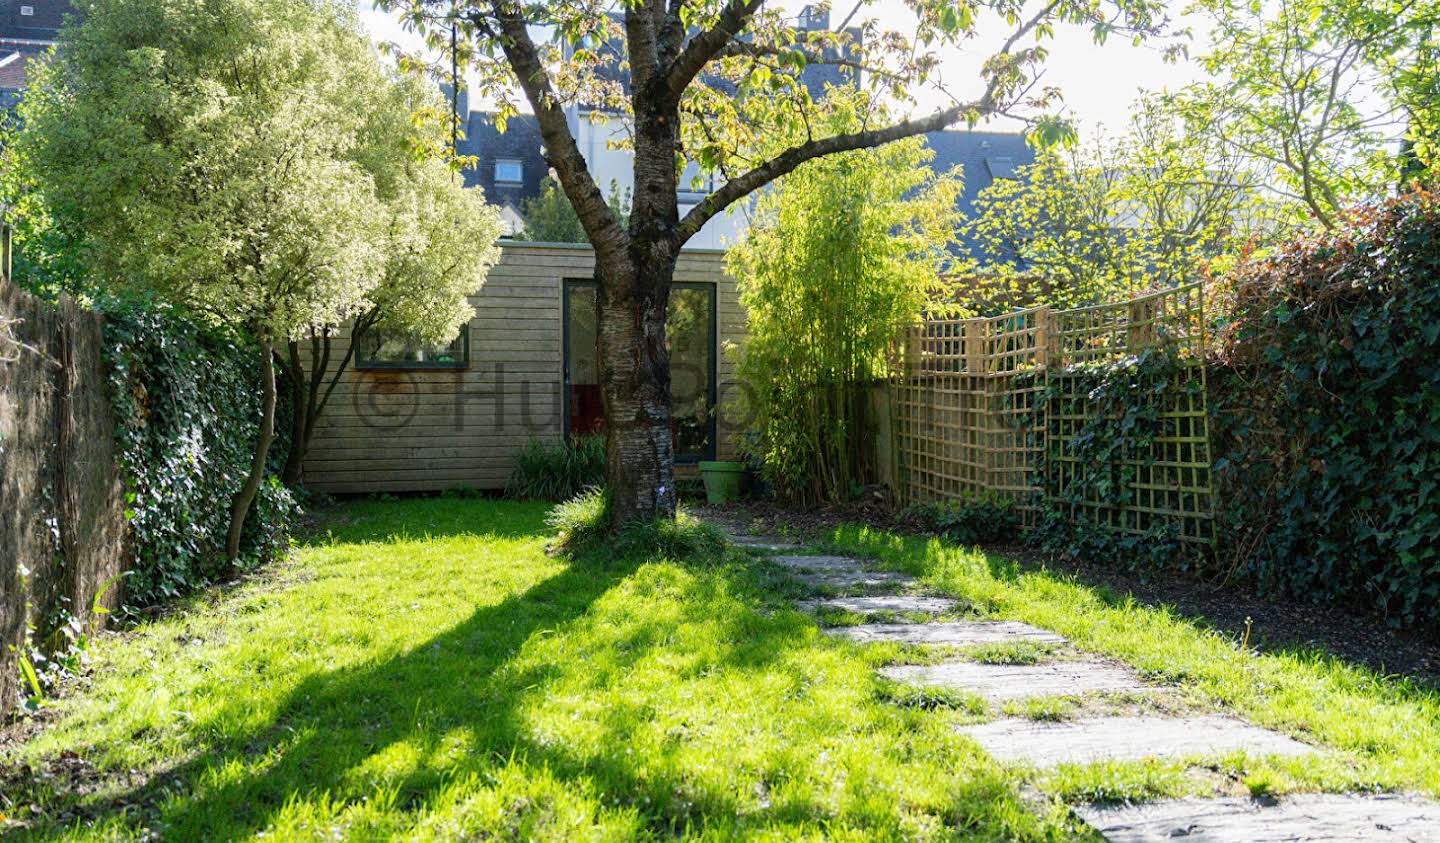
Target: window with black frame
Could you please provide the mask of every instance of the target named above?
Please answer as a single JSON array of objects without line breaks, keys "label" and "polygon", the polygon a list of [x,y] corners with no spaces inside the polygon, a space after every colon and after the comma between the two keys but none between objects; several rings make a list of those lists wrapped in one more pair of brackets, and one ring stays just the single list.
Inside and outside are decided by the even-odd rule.
[{"label": "window with black frame", "polygon": [[461,369],[469,367],[469,325],[465,324],[452,342],[440,346],[423,344],[402,335],[389,334],[374,328],[358,331],[351,340],[356,344],[355,365],[356,369]]}]

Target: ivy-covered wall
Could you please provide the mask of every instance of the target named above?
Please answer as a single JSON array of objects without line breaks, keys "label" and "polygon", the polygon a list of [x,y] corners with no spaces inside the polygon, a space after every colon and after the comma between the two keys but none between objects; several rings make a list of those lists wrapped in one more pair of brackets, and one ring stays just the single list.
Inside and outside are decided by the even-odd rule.
[{"label": "ivy-covered wall", "polygon": [[[124,501],[130,536],[126,602],[140,607],[171,598],[233,573],[223,554],[231,499],[246,475],[253,452],[260,411],[258,355],[238,338],[202,329],[163,304],[146,302],[107,305],[105,355],[115,413],[118,460],[125,481]],[[291,494],[277,479],[287,448],[281,440],[270,451],[270,471],[247,522],[242,544],[242,565],[267,561],[284,542],[295,507]]]},{"label": "ivy-covered wall", "polygon": [[[1270,256],[1245,262],[1216,287],[1216,328],[1205,369],[1209,425],[1209,477],[1179,475],[1156,485],[1146,472],[1191,461],[1154,449],[1155,442],[1193,438],[1196,431],[1174,429],[1177,413],[1159,411],[1173,399],[1193,406],[1202,382],[1197,365],[1158,354],[1143,354],[1106,366],[1051,374],[1036,408],[1051,423],[1041,466],[1047,511],[1032,536],[1049,550],[1150,570],[1185,568],[1271,596],[1343,606],[1384,616],[1392,626],[1435,629],[1440,622],[1440,200],[1419,194],[1354,212],[1345,228],[1288,243]],[[1136,490],[1159,486],[1177,490],[1161,509],[1214,511],[1213,543],[1176,542],[1183,518],[1146,516],[1141,523],[1120,518],[1136,504]]]},{"label": "ivy-covered wall", "polygon": [[1250,580],[1263,591],[1381,611],[1394,626],[1433,626],[1440,621],[1440,203],[1434,195],[1420,194],[1355,212],[1345,228],[1292,243],[1270,258],[1241,265],[1231,280],[1230,324],[1222,337],[1210,381],[1221,520],[1219,560],[1224,573]]}]

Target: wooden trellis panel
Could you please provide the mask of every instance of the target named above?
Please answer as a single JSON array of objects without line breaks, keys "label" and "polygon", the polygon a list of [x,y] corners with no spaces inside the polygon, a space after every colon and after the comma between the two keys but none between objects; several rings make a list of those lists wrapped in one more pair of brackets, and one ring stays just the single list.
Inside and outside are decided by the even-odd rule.
[{"label": "wooden trellis panel", "polygon": [[[1069,516],[1128,533],[1144,533],[1163,520],[1186,541],[1207,542],[1213,539],[1213,502],[1203,360],[1205,338],[1203,288],[1197,284],[1151,294],[1121,303],[1063,311],[1039,307],[990,318],[927,321],[909,331],[900,375],[891,383],[901,497],[910,502],[954,499],[983,492],[1012,498],[1028,523],[1044,504]],[[1070,445],[1095,410],[1089,401],[1086,371],[1158,347],[1167,347],[1190,365],[1189,387],[1147,393],[1159,425],[1145,443],[1119,447],[1118,458],[1106,466],[1080,465]],[[1122,494],[1095,495],[1095,471],[1110,471],[1127,485]]]},{"label": "wooden trellis panel", "polygon": [[943,500],[987,492],[997,492],[1015,498],[1025,513],[1033,512],[1036,487],[1033,469],[1040,445],[1020,421],[1032,414],[1035,398],[1045,386],[1037,376],[1043,366],[1049,310],[1041,307],[992,318],[928,321],[911,329],[906,345],[903,375],[895,381],[894,419],[904,496],[909,501]]}]

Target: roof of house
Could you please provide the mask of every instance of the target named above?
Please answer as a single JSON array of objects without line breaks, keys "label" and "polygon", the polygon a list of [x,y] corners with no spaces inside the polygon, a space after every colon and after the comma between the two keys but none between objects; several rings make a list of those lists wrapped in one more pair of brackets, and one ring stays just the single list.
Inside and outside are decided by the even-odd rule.
[{"label": "roof of house", "polygon": [[[458,145],[458,153],[463,156],[473,156],[476,160],[474,165],[466,168],[463,174],[465,186],[481,186],[488,202],[502,207],[507,205],[520,212],[525,201],[539,195],[541,182],[548,172],[548,166],[542,154],[543,143],[536,117],[530,114],[517,114],[507,119],[504,133],[500,132],[493,112],[469,112],[464,134]],[[520,181],[498,180],[496,162],[519,162],[521,166]]]},{"label": "roof of house", "polygon": [[0,0],[0,38],[34,40],[53,42],[67,14],[72,11],[70,0]]},{"label": "roof of house", "polygon": [[[1015,177],[1017,168],[1034,163],[1034,152],[1022,134],[960,130],[948,130],[928,133],[925,137],[926,144],[936,155],[929,166],[938,173],[957,167],[963,168],[964,190],[957,202],[957,209],[967,217],[974,216],[974,204],[980,193],[998,179]],[[976,252],[977,245],[972,238],[963,237],[960,245],[974,257],[983,260],[985,256]]]},{"label": "roof of house", "polygon": [[0,90],[11,91],[17,91],[25,89],[28,79],[28,66],[32,56],[26,53],[0,46]]},{"label": "roof of house", "polygon": [[1000,178],[1014,177],[1016,168],[1033,163],[1034,153],[1022,134],[961,130],[948,130],[928,133],[925,137],[926,146],[936,154],[930,166],[938,173],[958,166],[963,169],[964,191],[961,201],[961,210],[968,214],[980,192]]}]

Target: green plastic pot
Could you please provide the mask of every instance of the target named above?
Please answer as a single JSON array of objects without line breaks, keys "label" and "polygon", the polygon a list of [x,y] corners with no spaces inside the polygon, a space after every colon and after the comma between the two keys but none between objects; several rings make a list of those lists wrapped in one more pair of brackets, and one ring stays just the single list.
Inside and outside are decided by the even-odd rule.
[{"label": "green plastic pot", "polygon": [[744,463],[724,461],[700,461],[699,467],[707,494],[707,501],[712,504],[720,504],[738,500],[744,471]]}]

